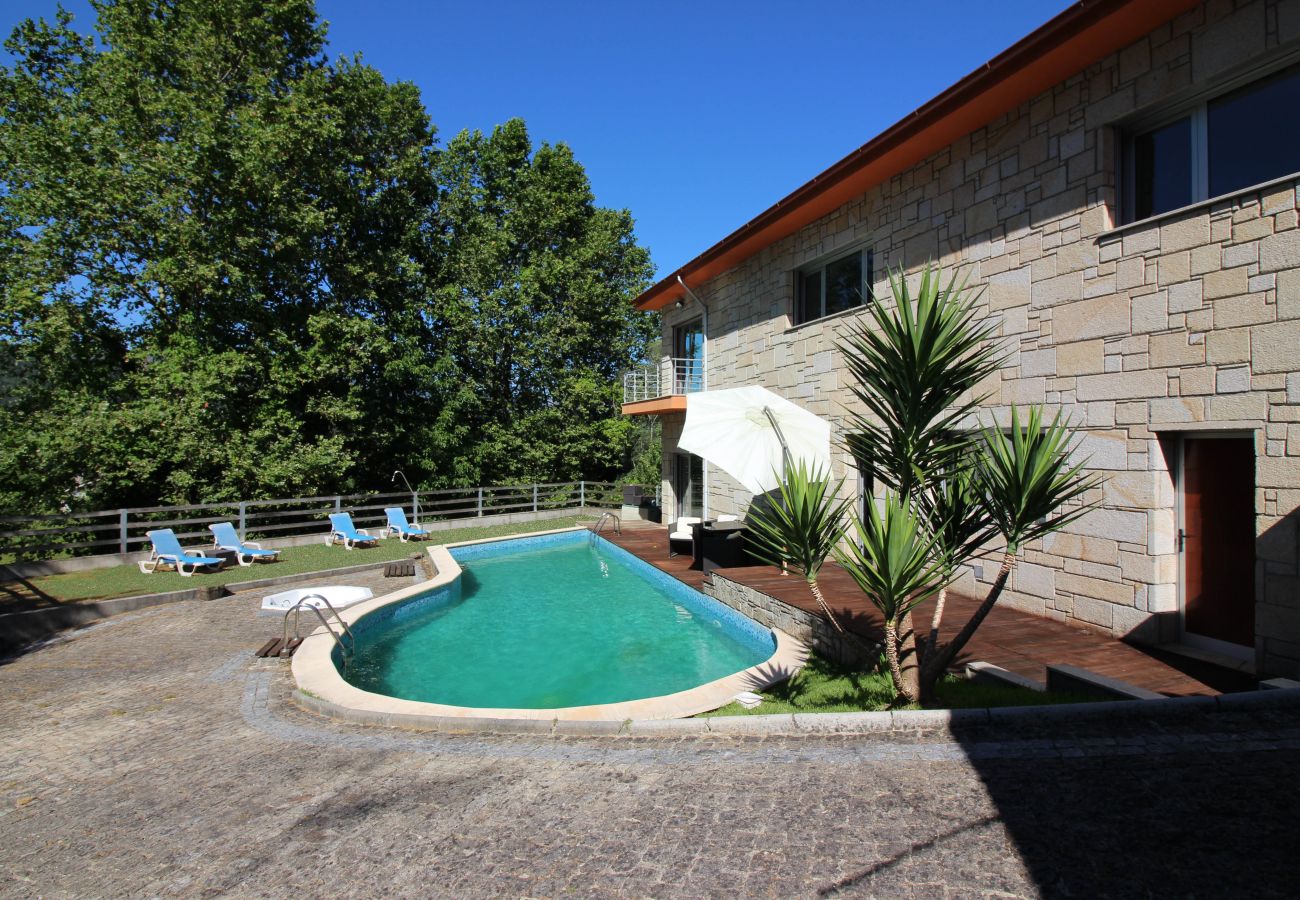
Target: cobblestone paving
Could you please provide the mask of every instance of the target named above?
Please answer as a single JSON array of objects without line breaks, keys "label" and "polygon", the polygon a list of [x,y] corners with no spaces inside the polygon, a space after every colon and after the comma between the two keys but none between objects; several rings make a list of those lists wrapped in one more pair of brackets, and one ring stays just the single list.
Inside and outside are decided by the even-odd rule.
[{"label": "cobblestone paving", "polygon": [[0,665],[0,896],[478,896],[778,897],[801,896],[1294,896],[1297,874],[1295,826],[1300,803],[1300,715],[1292,711],[1199,714],[1161,723],[1129,721],[1100,726],[1017,726],[1016,731],[893,733],[866,737],[631,739],[419,734],[336,724],[293,707],[286,664],[252,658],[252,650],[276,632],[280,619],[257,615],[258,596],[237,596],[207,603],[174,604],[110,619]]}]

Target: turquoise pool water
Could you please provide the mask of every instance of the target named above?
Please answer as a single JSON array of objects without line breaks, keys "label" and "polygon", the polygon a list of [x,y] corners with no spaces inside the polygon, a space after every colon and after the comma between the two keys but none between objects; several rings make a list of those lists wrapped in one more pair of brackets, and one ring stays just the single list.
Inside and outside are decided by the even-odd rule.
[{"label": "turquoise pool water", "polygon": [[374,612],[353,625],[359,644],[353,662],[341,669],[344,679],[361,689],[395,697],[460,706],[540,709],[608,703],[659,696],[691,688],[756,665],[771,656],[776,646],[770,632],[728,607],[676,581],[603,539],[593,539],[584,531],[461,547],[451,551],[464,571],[459,583]]}]

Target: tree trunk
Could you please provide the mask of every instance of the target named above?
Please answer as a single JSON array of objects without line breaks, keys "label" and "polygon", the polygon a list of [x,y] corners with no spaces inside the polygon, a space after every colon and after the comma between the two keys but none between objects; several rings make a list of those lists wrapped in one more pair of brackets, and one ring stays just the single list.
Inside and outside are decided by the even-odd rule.
[{"label": "tree trunk", "polygon": [[952,661],[963,648],[991,610],[998,599],[1017,561],[1015,551],[1007,550],[1004,555],[1003,562],[998,575],[988,594],[963,628],[941,651],[932,650],[928,655],[921,673],[921,683],[926,694],[932,694],[935,683],[947,670]]},{"label": "tree trunk", "polygon": [[926,653],[933,653],[938,646],[939,633],[947,596],[947,585],[940,589],[937,597],[936,606],[933,616],[928,641],[926,645]]},{"label": "tree trunk", "polygon": [[928,681],[923,677],[929,658],[937,652],[939,645],[939,634],[947,596],[947,584],[939,590],[936,605],[927,639],[918,649],[923,651],[923,655],[919,653],[918,664],[920,668],[917,679],[917,689],[921,704],[927,704],[934,700],[936,681],[932,680]]},{"label": "tree trunk", "polygon": [[916,696],[908,694],[904,683],[903,674],[901,670],[898,649],[898,621],[890,619],[885,622],[885,652],[886,658],[897,695],[895,705],[901,700],[909,703],[916,702]]},{"label": "tree trunk", "polygon": [[910,611],[901,617],[897,634],[899,665],[902,678],[901,686],[904,693],[912,703],[921,697],[919,648],[912,615]]},{"label": "tree trunk", "polygon": [[816,578],[808,578],[807,581],[813,595],[818,604],[834,627],[839,633],[843,633],[844,630],[832,612],[821,591]]}]

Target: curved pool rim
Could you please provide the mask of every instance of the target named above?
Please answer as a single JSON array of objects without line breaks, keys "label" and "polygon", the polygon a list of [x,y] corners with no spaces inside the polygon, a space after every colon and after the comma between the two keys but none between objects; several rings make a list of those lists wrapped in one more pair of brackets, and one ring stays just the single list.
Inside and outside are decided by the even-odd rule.
[{"label": "curved pool rim", "polygon": [[[300,692],[327,705],[366,714],[366,718],[398,717],[406,720],[423,717],[473,719],[616,721],[684,718],[725,705],[739,692],[760,690],[799,671],[807,657],[807,650],[801,642],[777,629],[770,629],[776,643],[772,656],[747,669],[689,689],[662,696],[597,705],[536,709],[520,709],[455,706],[400,698],[362,690],[345,681],[333,662],[334,639],[319,626],[300,646],[292,658],[292,673]],[[377,610],[449,584],[460,578],[462,569],[449,552],[451,548],[588,529],[567,528],[428,547],[427,552],[436,574],[433,578],[392,593],[355,604],[339,612],[341,617],[349,626]]]}]

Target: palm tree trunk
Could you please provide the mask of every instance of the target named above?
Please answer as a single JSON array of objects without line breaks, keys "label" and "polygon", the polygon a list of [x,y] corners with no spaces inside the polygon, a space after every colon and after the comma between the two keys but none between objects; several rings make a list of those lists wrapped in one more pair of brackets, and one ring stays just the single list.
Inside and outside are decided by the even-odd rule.
[{"label": "palm tree trunk", "polygon": [[900,700],[912,701],[907,696],[905,691],[900,667],[897,643],[897,624],[895,620],[890,619],[885,622],[884,634],[885,640],[885,655],[897,696],[895,700],[895,705]]},{"label": "palm tree trunk", "polygon": [[997,577],[988,594],[972,616],[957,635],[939,652],[933,652],[928,655],[921,673],[921,682],[928,687],[923,690],[928,694],[933,691],[933,686],[944,673],[989,613],[1000,596],[1017,560],[1016,552],[1009,549],[1004,553],[1003,562]]},{"label": "palm tree trunk", "polygon": [[935,652],[938,646],[939,633],[947,596],[947,589],[946,585],[939,590],[928,639],[925,649],[927,654],[931,654]]},{"label": "palm tree trunk", "polygon": [[819,586],[817,579],[815,577],[806,579],[813,595],[816,601],[834,627],[839,633],[843,633],[844,630],[832,612],[823,595]]},{"label": "palm tree trunk", "polygon": [[910,704],[916,702],[918,696],[914,693],[909,693],[909,689],[904,679],[899,656],[899,637],[897,620],[890,619],[885,621],[885,653],[891,676],[897,695],[893,704],[898,705],[900,700]]},{"label": "palm tree trunk", "polygon": [[920,669],[919,648],[912,615],[910,611],[901,616],[897,638],[899,665],[902,677],[902,686],[905,694],[913,702],[920,697]]}]

